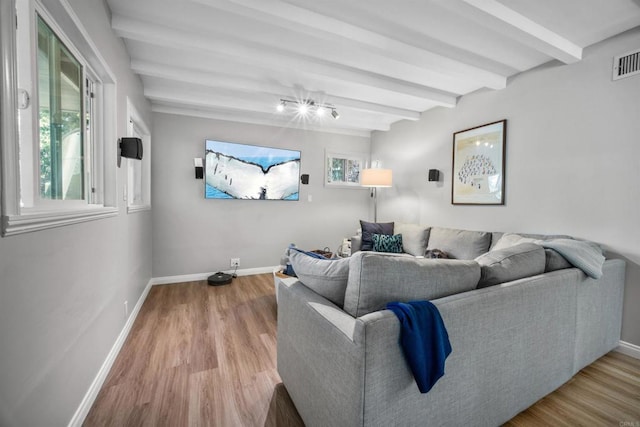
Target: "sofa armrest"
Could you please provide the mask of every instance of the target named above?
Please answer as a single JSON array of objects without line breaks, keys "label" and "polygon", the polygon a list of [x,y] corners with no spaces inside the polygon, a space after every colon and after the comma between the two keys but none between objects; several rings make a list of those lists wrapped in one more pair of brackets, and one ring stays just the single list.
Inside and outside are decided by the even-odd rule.
[{"label": "sofa armrest", "polygon": [[361,336],[362,322],[348,315],[332,303],[297,281],[290,286],[279,285],[279,291],[277,337],[277,363],[278,371],[295,405],[308,426],[325,425],[328,419],[332,420],[331,425],[362,425],[362,404],[364,385],[364,346],[362,340],[354,337]]}]

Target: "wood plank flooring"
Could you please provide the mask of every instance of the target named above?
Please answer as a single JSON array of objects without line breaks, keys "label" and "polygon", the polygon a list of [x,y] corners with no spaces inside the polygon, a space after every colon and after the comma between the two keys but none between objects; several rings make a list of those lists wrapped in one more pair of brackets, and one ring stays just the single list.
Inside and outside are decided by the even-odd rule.
[{"label": "wood plank flooring", "polygon": [[[213,287],[202,281],[152,287],[128,337],[85,421],[86,426],[304,426],[276,371],[276,305],[271,274],[235,278],[232,285]],[[583,370],[562,387],[510,421],[505,425],[514,427],[548,425],[640,427],[640,360],[612,352]]]}]

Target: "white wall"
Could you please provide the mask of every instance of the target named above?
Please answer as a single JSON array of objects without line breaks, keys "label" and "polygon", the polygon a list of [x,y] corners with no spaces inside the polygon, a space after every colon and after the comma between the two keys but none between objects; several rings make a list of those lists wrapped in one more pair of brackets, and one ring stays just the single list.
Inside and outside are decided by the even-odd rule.
[{"label": "white wall", "polygon": [[[572,65],[552,63],[512,78],[505,90],[480,92],[463,97],[455,109],[438,108],[424,113],[420,121],[397,123],[388,133],[376,132],[372,138],[372,159],[381,159],[385,166],[394,169],[394,187],[380,192],[379,219],[398,220],[470,229],[569,234],[601,243],[605,248],[626,258],[628,263],[624,306],[622,340],[640,345],[640,203],[640,75],[612,82],[612,57],[640,47],[640,27],[615,38],[585,49],[583,61]],[[506,179],[506,206],[451,206],[452,132],[507,118]],[[427,169],[439,169],[444,177],[439,184],[427,183]]]},{"label": "white wall", "polygon": [[[126,166],[118,170],[119,213],[117,217],[0,239],[0,426],[56,426],[67,425],[76,411],[125,323],[123,302],[128,299],[130,310],[135,305],[151,276],[151,212],[127,215],[122,197],[122,189],[126,181]],[[142,93],[141,83],[129,69],[129,59],[122,42],[111,31],[108,13],[102,0],[68,0],[117,78],[118,135],[126,135],[126,96],[130,97],[151,126],[150,108]]]},{"label": "white wall", "polygon": [[[309,249],[328,247],[335,250],[343,237],[353,235],[361,218],[366,219],[369,196],[366,190],[324,188],[323,183],[324,157],[325,149],[342,152],[370,153],[370,139],[366,138],[292,129],[253,125],[164,114],[154,114],[154,156],[152,168],[153,232],[153,277],[161,277],[229,270],[230,257],[242,259],[240,269],[260,268],[277,265],[288,244],[293,242],[299,247]],[[194,179],[193,157],[204,157],[204,142],[206,138],[232,142],[301,150],[301,173],[310,175],[310,185],[300,185],[300,201],[210,200],[204,200],[204,181]]]}]

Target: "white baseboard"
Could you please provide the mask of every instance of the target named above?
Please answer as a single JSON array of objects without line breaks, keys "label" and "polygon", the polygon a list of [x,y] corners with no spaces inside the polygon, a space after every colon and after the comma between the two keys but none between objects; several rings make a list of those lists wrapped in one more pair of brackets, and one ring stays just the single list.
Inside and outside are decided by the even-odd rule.
[{"label": "white baseboard", "polygon": [[152,286],[152,280],[150,280],[146,286],[131,313],[128,319],[97,374],[82,401],[68,425],[68,427],[81,427],[85,420],[97,396],[125,341]]},{"label": "white baseboard", "polygon": [[[209,272],[207,273],[201,273],[185,275],[170,276],[151,278],[151,285],[160,285],[205,280],[216,272]],[[234,273],[238,276],[243,276],[268,273],[273,273],[274,269],[279,268],[276,266],[272,266],[268,267],[264,267],[245,269],[238,270]],[[230,274],[234,272],[230,270],[225,272]]]},{"label": "white baseboard", "polygon": [[640,346],[630,343],[624,341],[620,341],[618,347],[614,350],[621,353],[637,359],[640,359]]}]

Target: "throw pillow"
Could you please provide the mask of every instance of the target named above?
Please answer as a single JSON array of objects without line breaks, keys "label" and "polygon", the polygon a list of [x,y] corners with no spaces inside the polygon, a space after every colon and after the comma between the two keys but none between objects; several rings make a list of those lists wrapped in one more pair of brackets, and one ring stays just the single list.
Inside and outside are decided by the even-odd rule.
[{"label": "throw pillow", "polygon": [[393,235],[373,234],[373,251],[379,252],[398,253],[403,253],[403,239],[401,234]]},{"label": "throw pillow", "polygon": [[481,268],[481,276],[477,287],[482,288],[544,273],[545,269],[545,253],[544,248],[536,244],[530,243],[523,243],[517,245],[501,249],[491,251],[476,258],[476,260]]},{"label": "throw pillow", "polygon": [[505,233],[495,244],[491,249],[494,250],[499,250],[514,246],[523,243],[534,243],[537,239],[525,237],[521,235],[512,233]]},{"label": "throw pillow", "polygon": [[472,260],[481,255],[489,250],[492,235],[488,232],[470,231],[467,230],[432,227],[430,232],[427,250],[438,249],[447,253],[451,258],[458,259]]},{"label": "throw pillow", "polygon": [[429,232],[430,228],[416,224],[402,223],[395,222],[394,227],[394,234],[398,234],[402,235],[403,250],[404,252],[414,256],[420,256],[424,255],[429,237]]},{"label": "throw pillow", "polygon": [[310,256],[304,252],[296,250],[291,250],[289,254],[290,261],[299,280],[307,287],[340,307],[343,306],[349,271],[349,258],[328,259],[324,258],[321,259]]},{"label": "throw pillow", "polygon": [[361,251],[369,251],[373,250],[373,234],[393,235],[394,229],[394,223],[372,223],[360,220],[362,234]]}]

